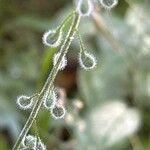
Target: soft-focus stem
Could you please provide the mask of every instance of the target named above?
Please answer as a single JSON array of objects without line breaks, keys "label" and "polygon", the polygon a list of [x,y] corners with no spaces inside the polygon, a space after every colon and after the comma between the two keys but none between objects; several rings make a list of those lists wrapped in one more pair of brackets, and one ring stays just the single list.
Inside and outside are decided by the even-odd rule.
[{"label": "soft-focus stem", "polygon": [[121,48],[120,44],[116,41],[108,29],[106,24],[104,20],[100,14],[95,10],[94,10],[92,14],[92,18],[95,25],[99,32],[104,36],[114,49],[120,52],[122,48]]},{"label": "soft-focus stem", "polygon": [[138,136],[139,135],[133,134],[135,135],[131,135],[129,138],[129,140],[132,146],[133,150],[144,150],[144,148]]},{"label": "soft-focus stem", "polygon": [[[131,61],[129,62],[130,61],[126,58],[128,57],[129,59],[129,57],[126,51],[123,47],[119,42],[118,40],[114,38],[112,34],[108,28],[107,25],[102,17],[97,11],[98,10],[94,10],[92,13],[92,18],[95,25],[97,29],[104,37],[112,47],[112,48],[118,52],[123,59],[126,65],[127,65],[130,69],[132,65],[132,69],[134,65]],[[132,60],[134,59],[133,57]]]},{"label": "soft-focus stem", "polygon": [[79,25],[80,19],[80,17],[78,13],[75,13],[74,19],[67,35],[60,49],[60,52],[61,54],[55,66],[54,65],[45,83],[43,88],[40,93],[32,110],[29,117],[20,134],[13,148],[13,150],[17,150],[20,146],[22,141],[23,140],[30,129],[42,105],[43,101],[42,102],[45,93],[48,89],[49,91],[53,88],[53,84],[56,76],[59,70],[59,67],[61,64],[62,59],[66,54],[67,53],[71,43],[74,37],[74,35]]}]

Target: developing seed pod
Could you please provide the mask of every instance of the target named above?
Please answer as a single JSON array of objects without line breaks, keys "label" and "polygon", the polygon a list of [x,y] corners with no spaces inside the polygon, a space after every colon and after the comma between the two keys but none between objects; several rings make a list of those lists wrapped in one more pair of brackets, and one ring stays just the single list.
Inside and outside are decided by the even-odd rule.
[{"label": "developing seed pod", "polygon": [[81,37],[79,31],[77,31],[77,34],[79,42],[80,49],[79,58],[79,63],[82,68],[86,70],[93,69],[95,66],[96,68],[97,63],[96,59],[93,54],[90,54],[90,53],[86,51],[86,49],[84,45]]},{"label": "developing seed pod", "polygon": [[36,145],[36,137],[31,135],[28,135],[25,140],[25,143],[26,147],[30,148],[34,148]]},{"label": "developing seed pod", "polygon": [[57,97],[57,96],[54,90],[50,91],[49,93],[45,98],[43,102],[44,107],[47,109],[51,109],[52,108],[56,105]]},{"label": "developing seed pod", "polygon": [[46,148],[44,144],[43,143],[40,138],[32,135],[27,135],[22,142],[21,145],[20,149],[24,150],[28,149],[37,150],[46,150]]},{"label": "developing seed pod", "polygon": [[[63,70],[67,65],[67,59],[65,55],[62,59],[60,64],[58,68],[59,70]],[[53,58],[53,65],[55,66],[56,65],[61,54],[60,52],[59,52],[55,54]]]},{"label": "developing seed pod", "polygon": [[92,54],[91,54],[88,52],[84,50],[85,51],[80,52],[79,57],[79,63],[82,68],[86,70],[93,69],[95,66],[96,68],[97,62],[95,56]]},{"label": "developing seed pod", "polygon": [[35,150],[46,150],[46,148],[44,144],[39,137],[36,137],[36,144],[34,148],[32,149]]},{"label": "developing seed pod", "polygon": [[[79,14],[81,16],[90,16],[91,12],[92,12],[94,7],[92,2],[90,1],[92,0],[78,0],[76,10]],[[88,8],[85,8],[86,7]]]},{"label": "developing seed pod", "polygon": [[60,105],[56,105],[55,107],[51,109],[51,114],[54,119],[60,119],[64,117],[66,113],[66,111],[64,107]]},{"label": "developing seed pod", "polygon": [[99,0],[101,5],[103,5],[101,6],[107,9],[112,9],[114,7],[118,4],[118,0]]},{"label": "developing seed pod", "polygon": [[63,35],[62,37],[62,27],[61,29],[51,30],[48,31],[44,33],[43,38],[42,36],[43,44],[44,44],[50,47],[54,48],[58,47],[61,43]]},{"label": "developing seed pod", "polygon": [[36,146],[36,137],[32,135],[27,135],[24,140],[24,143],[25,147],[32,149]]},{"label": "developing seed pod", "polygon": [[19,97],[18,96],[17,102],[18,106],[22,109],[27,110],[25,109],[30,109],[33,105],[33,98],[23,95]]}]

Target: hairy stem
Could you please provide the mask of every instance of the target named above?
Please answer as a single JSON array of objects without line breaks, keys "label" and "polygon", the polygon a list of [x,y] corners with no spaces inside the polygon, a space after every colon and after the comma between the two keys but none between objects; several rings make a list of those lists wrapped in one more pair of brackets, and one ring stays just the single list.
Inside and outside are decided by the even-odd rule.
[{"label": "hairy stem", "polygon": [[47,90],[51,90],[52,89],[55,78],[59,70],[59,67],[61,63],[62,59],[66,54],[67,53],[69,48],[72,41],[77,28],[78,28],[80,20],[80,17],[78,13],[75,13],[74,19],[67,35],[60,49],[60,52],[61,54],[55,66],[53,66],[53,67],[43,87],[43,88],[40,93],[32,110],[29,117],[20,134],[13,148],[13,150],[17,150],[19,147],[22,141],[30,129],[42,105],[43,101],[42,102],[45,93]]}]

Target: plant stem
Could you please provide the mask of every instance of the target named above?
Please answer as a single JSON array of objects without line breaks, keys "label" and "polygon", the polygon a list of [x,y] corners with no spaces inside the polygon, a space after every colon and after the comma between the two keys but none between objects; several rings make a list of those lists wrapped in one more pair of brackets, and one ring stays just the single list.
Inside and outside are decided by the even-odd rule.
[{"label": "plant stem", "polygon": [[61,54],[55,66],[54,65],[43,87],[41,91],[31,112],[29,117],[20,134],[13,148],[13,150],[17,150],[20,146],[22,141],[23,140],[30,129],[41,107],[43,102],[43,98],[46,91],[52,89],[55,78],[59,70],[59,67],[61,63],[62,59],[66,54],[67,53],[69,48],[72,41],[77,28],[78,28],[80,20],[80,17],[78,13],[75,13],[74,19],[67,35],[60,49],[60,52]]}]

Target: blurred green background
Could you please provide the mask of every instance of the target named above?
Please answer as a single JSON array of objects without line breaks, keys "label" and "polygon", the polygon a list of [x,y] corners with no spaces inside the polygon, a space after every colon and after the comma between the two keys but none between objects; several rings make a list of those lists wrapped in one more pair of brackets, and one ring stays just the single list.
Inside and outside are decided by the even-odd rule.
[{"label": "blurred green background", "polygon": [[[56,86],[63,88],[66,94],[66,104],[67,114],[65,119],[57,121],[52,118],[49,112],[41,110],[37,118],[37,124],[33,126],[30,132],[34,135],[37,129],[42,140],[46,145],[48,150],[102,150],[101,143],[101,137],[94,136],[95,130],[98,132],[104,128],[95,129],[95,124],[99,124],[100,114],[96,114],[101,108],[105,102],[110,103],[114,101],[121,102],[131,109],[133,108],[139,111],[141,121],[140,125],[134,134],[121,138],[111,145],[104,148],[106,150],[150,150],[150,15],[150,4],[149,0],[120,0],[118,5],[112,11],[108,11],[101,8],[98,13],[99,17],[104,25],[97,26],[96,20],[92,17],[82,19],[80,26],[80,32],[84,40],[87,49],[96,55],[98,61],[98,65],[96,69],[89,71],[82,70],[78,64],[77,55],[78,57],[79,47],[77,41],[73,42],[69,50],[68,59],[68,64],[67,68],[59,73],[56,79]],[[0,150],[4,150],[11,149],[29,115],[30,111],[25,112],[19,109],[16,103],[17,96],[22,94],[31,95],[40,90],[46,79],[52,66],[52,61],[53,55],[56,49],[49,49],[42,44],[42,35],[46,30],[55,28],[74,7],[73,1],[67,0],[0,0]],[[97,115],[96,123],[89,121],[94,118],[94,115]],[[117,129],[117,125],[111,124],[113,130]],[[125,126],[125,130],[129,126]]]}]

